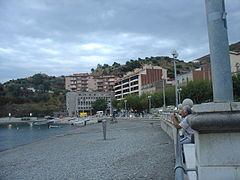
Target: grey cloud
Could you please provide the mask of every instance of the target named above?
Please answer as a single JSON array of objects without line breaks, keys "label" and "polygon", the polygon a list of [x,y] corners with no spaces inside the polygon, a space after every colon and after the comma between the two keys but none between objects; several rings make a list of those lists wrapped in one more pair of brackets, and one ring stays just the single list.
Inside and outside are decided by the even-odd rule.
[{"label": "grey cloud", "polygon": [[[0,13],[1,18],[0,23],[1,28],[0,35],[1,40],[0,47],[1,81],[5,81],[9,77],[21,77],[24,73],[27,75],[42,72],[54,75],[66,75],[79,72],[88,72],[99,63],[105,63],[112,64],[115,60],[123,64],[126,60],[156,56],[170,56],[171,49],[177,49],[180,55],[179,59],[192,60],[201,56],[208,54],[208,42],[206,20],[204,1],[197,1],[187,0],[183,1],[173,0],[166,1],[152,0],[147,1],[145,0],[131,1],[127,0],[55,0],[48,1],[42,0],[26,0],[20,1],[16,0],[0,1],[1,10]],[[230,43],[239,41],[240,37],[239,31],[240,27],[239,18],[240,14],[239,10],[240,4],[238,0],[231,0],[231,3],[226,0],[226,6],[228,13],[228,30]],[[15,68],[15,71],[3,71],[10,67]],[[90,46],[99,45],[92,48]]]}]

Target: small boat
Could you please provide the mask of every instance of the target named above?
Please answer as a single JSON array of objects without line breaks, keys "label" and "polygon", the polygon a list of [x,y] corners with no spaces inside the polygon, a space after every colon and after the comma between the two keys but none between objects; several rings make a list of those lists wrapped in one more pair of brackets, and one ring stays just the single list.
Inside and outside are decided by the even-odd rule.
[{"label": "small boat", "polygon": [[34,122],[33,125],[44,125],[49,123],[46,121],[40,121],[38,122]]},{"label": "small boat", "polygon": [[79,125],[83,124],[86,125],[86,122],[90,120],[87,116],[86,118],[79,118],[76,120],[72,120],[71,123],[72,121],[72,125]]},{"label": "small boat", "polygon": [[49,128],[59,128],[61,126],[53,125],[49,125]]}]

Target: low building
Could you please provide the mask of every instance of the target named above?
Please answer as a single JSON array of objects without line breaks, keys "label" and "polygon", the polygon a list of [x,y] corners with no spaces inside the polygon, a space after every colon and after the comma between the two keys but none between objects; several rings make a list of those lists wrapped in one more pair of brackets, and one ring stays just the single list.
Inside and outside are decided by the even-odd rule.
[{"label": "low building", "polygon": [[66,101],[67,111],[69,116],[80,116],[78,115],[82,112],[86,112],[91,115],[92,115],[92,105],[97,99],[102,98],[106,100],[108,106],[106,110],[109,114],[112,110],[111,103],[114,96],[114,92],[68,92],[66,95]]},{"label": "low building", "polygon": [[188,82],[193,81],[193,72],[192,71],[187,73],[179,75],[178,75],[176,79],[177,79],[177,83],[180,84],[188,84]]},{"label": "low building", "polygon": [[[198,80],[202,79],[211,81],[212,77],[211,72],[211,66],[210,64],[206,64],[197,69],[195,69],[188,73],[190,78],[189,78],[190,80],[192,75],[192,80]],[[229,53],[230,59],[231,73],[234,74],[238,72],[240,72],[240,52],[236,52],[230,51]],[[186,79],[183,77],[186,75],[181,75],[177,77],[177,78],[180,84],[185,83],[182,79]],[[188,76],[187,73],[186,76]]]},{"label": "low building", "polygon": [[127,95],[132,94],[136,94],[140,95],[143,93],[147,92],[152,93],[156,91],[156,89],[152,88],[152,84],[153,85],[157,83],[161,83],[163,79],[163,77],[167,77],[167,70],[163,68],[158,66],[147,65],[142,68],[138,68],[136,69],[132,72],[130,72],[122,78],[119,78],[115,83],[114,89],[115,91],[115,98],[119,100],[125,98]]},{"label": "low building", "polygon": [[205,65],[207,66],[203,66],[197,69],[194,69],[192,72],[193,81],[194,80],[201,80],[199,79],[207,80],[211,81],[212,77],[211,73],[211,69],[209,65]]},{"label": "low building", "polygon": [[162,80],[157,82],[147,84],[143,86],[142,86],[141,90],[143,90],[140,92],[147,94],[152,94],[157,91],[160,90],[164,89],[163,88],[163,84],[166,89],[166,87],[170,87],[174,85],[175,85],[175,81],[173,80],[167,79],[169,80],[164,80],[166,81]]}]

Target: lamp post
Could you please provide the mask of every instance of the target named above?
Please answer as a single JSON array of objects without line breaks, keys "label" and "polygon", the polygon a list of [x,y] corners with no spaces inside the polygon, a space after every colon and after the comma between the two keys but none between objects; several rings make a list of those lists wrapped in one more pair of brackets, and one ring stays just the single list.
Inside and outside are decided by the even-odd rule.
[{"label": "lamp post", "polygon": [[11,113],[9,113],[9,120],[11,120]]},{"label": "lamp post", "polygon": [[178,102],[181,103],[181,94],[182,88],[179,88],[178,91],[178,99],[179,97]]},{"label": "lamp post", "polygon": [[110,115],[113,115],[113,111],[112,102],[112,96],[110,99]]},{"label": "lamp post", "polygon": [[166,77],[162,76],[163,84],[163,107],[165,110],[166,104],[165,91],[165,78]]},{"label": "lamp post", "polygon": [[175,89],[176,103],[176,108],[178,105],[178,91],[177,93],[178,85],[177,80],[176,65],[176,59],[178,56],[178,54],[176,50],[173,50],[171,53],[174,59],[173,63],[174,61],[174,69],[175,83]]},{"label": "lamp post", "polygon": [[127,105],[126,107],[127,100],[124,100],[125,106],[125,117],[127,117],[127,112],[126,114],[127,110]]},{"label": "lamp post", "polygon": [[151,106],[151,96],[148,96],[149,104],[149,112],[150,114]]}]

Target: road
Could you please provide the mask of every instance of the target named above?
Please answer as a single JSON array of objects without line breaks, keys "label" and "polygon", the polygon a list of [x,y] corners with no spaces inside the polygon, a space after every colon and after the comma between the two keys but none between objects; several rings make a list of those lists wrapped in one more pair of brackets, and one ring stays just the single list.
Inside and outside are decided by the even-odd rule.
[{"label": "road", "polygon": [[174,150],[173,141],[161,130],[159,122],[155,121],[151,123],[150,121],[130,121],[124,120],[113,124],[107,123],[107,140],[103,140],[102,126],[100,123],[86,126],[70,131],[66,133],[49,138],[30,144],[6,151],[0,152],[0,179],[6,180],[21,179],[46,179],[69,180],[73,179],[92,180],[109,180],[114,179],[118,180],[133,179],[156,179],[169,180],[174,179],[174,175],[173,171],[174,165]]}]

